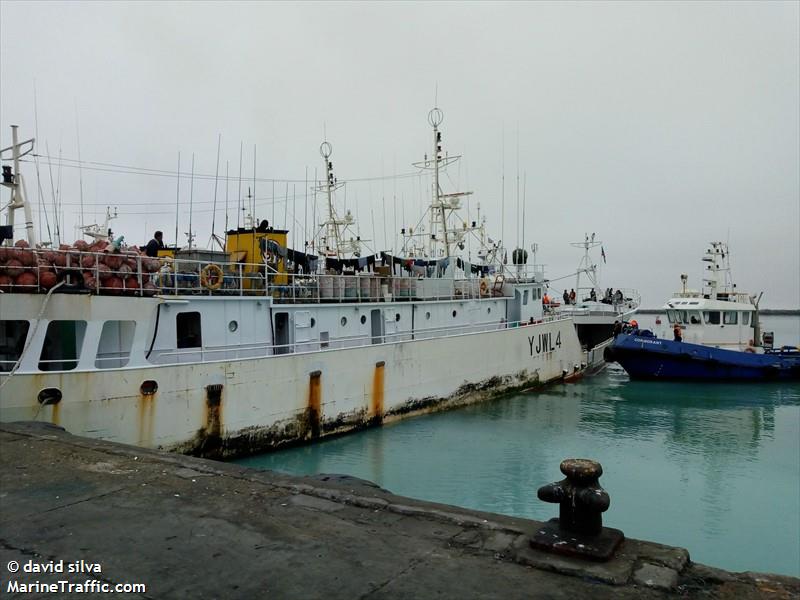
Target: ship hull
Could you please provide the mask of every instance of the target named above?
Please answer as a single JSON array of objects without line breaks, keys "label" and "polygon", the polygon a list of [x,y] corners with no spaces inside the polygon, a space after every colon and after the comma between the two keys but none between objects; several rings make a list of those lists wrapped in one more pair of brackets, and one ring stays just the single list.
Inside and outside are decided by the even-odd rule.
[{"label": "ship hull", "polygon": [[607,360],[616,360],[633,379],[698,380],[719,381],[745,381],[800,380],[800,352],[749,353],[668,340],[634,334],[624,334],[617,337],[606,356]]},{"label": "ship hull", "polygon": [[[62,426],[72,433],[141,446],[214,457],[232,457],[338,434],[412,415],[460,406],[578,374],[584,359],[571,319],[560,319],[531,325],[435,338],[238,360],[125,368],[102,371],[70,371],[5,375],[0,377],[0,421],[45,420]],[[50,387],[61,391],[60,402],[42,405],[39,394]]]}]

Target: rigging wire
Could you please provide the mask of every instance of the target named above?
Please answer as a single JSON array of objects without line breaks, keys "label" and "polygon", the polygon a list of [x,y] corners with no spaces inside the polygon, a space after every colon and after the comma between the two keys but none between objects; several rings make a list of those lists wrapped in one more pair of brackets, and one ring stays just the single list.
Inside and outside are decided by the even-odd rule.
[{"label": "rigging wire", "polygon": [[[126,174],[143,175],[172,178],[177,177],[189,178],[192,174],[183,172],[177,174],[173,171],[94,161],[84,161],[77,159],[55,157],[50,155],[48,150],[47,154],[32,153],[28,156],[40,159],[43,164],[59,164],[54,161],[59,160],[63,163],[62,166],[70,168],[81,168],[93,171]],[[385,179],[398,179],[411,178],[418,175],[418,170],[394,175],[385,175],[370,177],[353,178],[341,181],[354,182],[379,181]],[[254,178],[254,181],[265,183],[275,182],[282,183],[305,183],[304,179],[276,178]],[[214,174],[195,173],[194,177],[199,180],[212,180],[216,178]],[[20,162],[33,163],[32,159],[20,159]]]}]

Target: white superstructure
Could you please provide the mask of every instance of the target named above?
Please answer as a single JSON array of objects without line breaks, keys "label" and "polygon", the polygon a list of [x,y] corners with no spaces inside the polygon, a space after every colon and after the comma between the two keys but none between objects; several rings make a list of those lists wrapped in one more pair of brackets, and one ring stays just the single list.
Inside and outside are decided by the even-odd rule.
[{"label": "white superstructure", "polygon": [[[285,248],[286,232],[267,225],[228,231],[224,253],[193,249],[158,261],[133,252],[102,246],[47,250],[24,244],[0,248],[0,349],[0,421],[47,420],[75,433],[144,446],[215,456],[231,456],[345,431],[409,415],[477,401],[493,395],[579,374],[587,361],[569,317],[543,314],[543,279],[520,271],[506,274],[501,265],[471,265],[451,254],[460,237],[448,230],[448,208],[442,204],[437,174],[444,159],[438,146],[440,116],[432,123],[437,144],[434,191],[443,219],[432,224],[447,250],[442,257],[434,247],[425,260],[387,255],[342,257],[349,241],[341,238],[343,226],[332,207],[324,227],[324,256],[314,256]],[[21,181],[17,166],[7,184],[13,188]],[[323,156],[329,164],[330,150],[325,146]]]},{"label": "white superstructure", "polygon": [[680,328],[683,341],[735,350],[754,349],[761,346],[756,300],[746,293],[740,292],[732,281],[730,270],[730,255],[727,244],[723,242],[712,242],[702,257],[704,269],[702,290],[698,291],[687,288],[688,276],[681,274],[682,289],[674,294],[664,306],[668,322],[656,333],[661,337],[672,338],[675,326]]}]

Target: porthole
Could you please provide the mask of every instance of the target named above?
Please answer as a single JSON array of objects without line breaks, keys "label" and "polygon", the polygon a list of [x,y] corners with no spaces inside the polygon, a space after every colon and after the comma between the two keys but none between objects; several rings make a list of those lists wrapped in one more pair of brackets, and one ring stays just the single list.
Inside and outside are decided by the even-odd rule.
[{"label": "porthole", "polygon": [[45,388],[40,391],[37,397],[38,402],[43,405],[53,405],[57,404],[61,401],[62,397],[62,392],[57,388]]},{"label": "porthole", "polygon": [[487,307],[487,314],[490,314],[491,312],[491,307]]},{"label": "porthole", "polygon": [[346,326],[347,322],[347,318],[343,316],[340,321],[341,326]]},{"label": "porthole", "polygon": [[237,331],[238,327],[238,322],[235,320],[231,320],[229,323],[228,327],[230,332],[233,332]]},{"label": "porthole", "polygon": [[364,315],[363,314],[360,318],[361,325],[366,323],[366,316]]},{"label": "porthole", "polygon": [[395,321],[399,322],[401,318],[400,314],[398,312],[395,316]]},{"label": "porthole", "polygon": [[452,315],[455,318],[457,315],[457,311],[455,310],[453,310]]},{"label": "porthole", "polygon": [[152,380],[146,380],[141,384],[140,389],[141,394],[145,396],[150,396],[155,394],[158,389],[158,385],[156,381]]},{"label": "porthole", "polygon": [[312,317],[310,320],[310,325],[312,328],[314,327],[316,323],[315,318]]},{"label": "porthole", "polygon": [[426,320],[430,320],[431,316],[431,314],[432,313],[428,312],[427,311],[425,316]]}]

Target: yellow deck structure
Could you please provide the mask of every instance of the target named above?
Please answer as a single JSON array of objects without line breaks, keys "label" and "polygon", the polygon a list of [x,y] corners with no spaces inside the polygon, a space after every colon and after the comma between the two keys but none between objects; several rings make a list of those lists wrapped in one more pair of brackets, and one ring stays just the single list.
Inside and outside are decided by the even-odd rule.
[{"label": "yellow deck structure", "polygon": [[[261,240],[272,240],[286,249],[288,231],[260,227],[258,228],[243,228],[227,231],[225,249],[232,262],[244,263],[242,274],[249,277],[245,277],[244,286],[247,290],[252,288],[254,281],[253,276],[264,270],[264,261],[261,250]],[[279,285],[285,285],[288,280],[286,273],[286,259],[275,255],[274,262],[269,263],[270,269],[278,272],[271,281]]]}]

